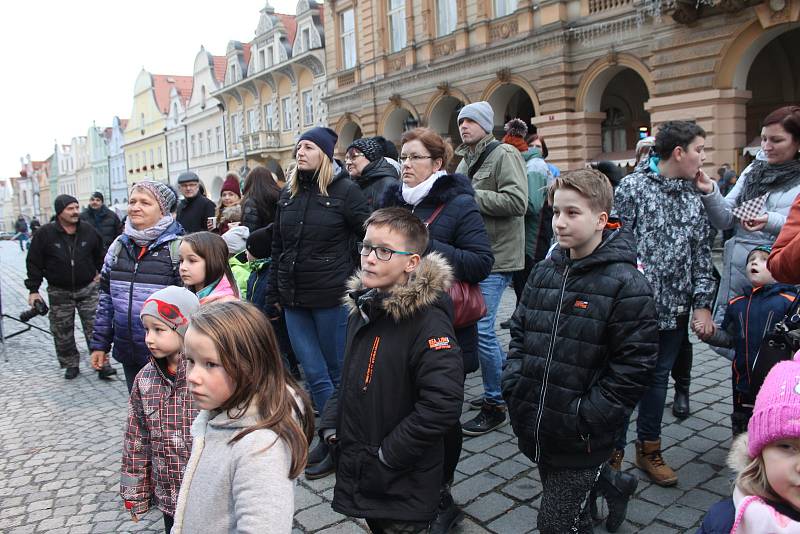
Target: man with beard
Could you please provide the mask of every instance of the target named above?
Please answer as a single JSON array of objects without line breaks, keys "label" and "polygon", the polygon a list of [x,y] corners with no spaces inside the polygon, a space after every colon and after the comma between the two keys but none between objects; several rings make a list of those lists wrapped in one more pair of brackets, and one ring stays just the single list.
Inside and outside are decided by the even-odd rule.
[{"label": "man with beard", "polygon": [[[87,342],[91,338],[98,301],[98,282],[104,254],[102,238],[92,226],[80,219],[80,209],[77,199],[66,194],[57,196],[54,203],[55,217],[53,222],[44,225],[35,233],[26,261],[28,278],[24,282],[30,292],[29,303],[33,308],[36,301],[42,301],[39,289],[43,280],[47,279],[47,291],[50,308],[49,317],[51,332],[53,336],[59,363],[65,370],[65,379],[73,379],[78,375],[80,357],[74,336],[74,313],[77,308]],[[116,374],[116,370],[108,366],[97,371],[101,379],[107,379]]]}]

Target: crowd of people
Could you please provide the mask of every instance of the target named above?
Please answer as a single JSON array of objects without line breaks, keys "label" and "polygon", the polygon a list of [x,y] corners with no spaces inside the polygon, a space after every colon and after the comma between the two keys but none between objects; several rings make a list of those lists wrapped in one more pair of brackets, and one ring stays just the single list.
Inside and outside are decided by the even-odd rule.
[{"label": "crowd of people", "polygon": [[[464,438],[485,435],[510,421],[521,451],[537,465],[543,488],[536,528],[543,533],[590,532],[599,520],[613,533],[622,525],[638,479],[622,469],[629,419],[636,408],[635,464],[657,485],[673,486],[679,479],[662,452],[661,431],[670,374],[676,377],[675,414],[690,416],[691,331],[732,361],[732,466],[738,474],[731,498],[712,507],[701,532],[793,532],[800,528],[800,503],[794,479],[800,467],[800,366],[788,349],[769,361],[760,350],[766,337],[797,315],[800,251],[800,106],[784,106],[765,117],[760,156],[738,176],[727,168],[714,181],[704,171],[706,132],[691,121],[668,121],[639,145],[636,169],[626,177],[613,164],[563,172],[548,163],[545,140],[519,118],[508,122],[501,142],[494,137],[495,118],[489,102],[475,102],[458,111],[460,146],[455,148],[430,128],[405,131],[398,148],[381,137],[357,139],[336,159],[337,133],[315,126],[298,137],[294,167],[285,179],[259,165],[241,178],[233,171],[225,177],[218,204],[207,198],[199,177],[189,170],[177,178],[182,198],[167,184],[146,180],[131,187],[124,223],[105,207],[98,192],[82,215],[76,198],[64,194],[55,199],[55,219],[36,231],[26,259],[31,306],[43,298],[38,291],[45,279],[56,351],[67,380],[78,376],[80,356],[74,338],[74,310],[78,310],[95,370],[103,380],[114,378],[109,355],[122,366],[130,396],[122,459],[121,496],[134,522],[155,506],[163,513],[165,532],[291,532],[294,479],[335,476],[332,509],[365,520],[373,533],[448,533],[464,516],[450,492]],[[501,296],[512,285],[518,303],[511,318],[498,317]],[[728,232],[719,273],[711,260],[715,230]],[[484,394],[464,399],[465,377],[480,369]],[[497,321],[512,334],[507,348],[496,337]],[[608,515],[600,517],[599,499],[607,502]],[[461,422],[464,401],[474,413]]]}]

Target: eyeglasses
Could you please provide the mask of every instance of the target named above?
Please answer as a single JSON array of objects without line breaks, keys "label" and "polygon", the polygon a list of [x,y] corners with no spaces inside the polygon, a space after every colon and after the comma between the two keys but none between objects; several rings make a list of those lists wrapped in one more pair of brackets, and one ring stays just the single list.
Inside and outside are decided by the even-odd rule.
[{"label": "eyeglasses", "polygon": [[423,160],[428,159],[432,159],[432,156],[428,155],[429,156],[419,155],[404,155],[400,154],[398,161],[402,163],[409,161],[412,163]]},{"label": "eyeglasses", "polygon": [[374,251],[378,260],[385,261],[389,261],[392,257],[393,254],[404,255],[412,255],[416,253],[403,251],[394,250],[386,247],[374,246],[361,242],[357,243],[358,253],[362,256],[367,257]]},{"label": "eyeglasses", "polygon": [[358,153],[354,153],[349,156],[345,155],[345,162],[352,162],[356,159],[360,157],[365,157],[364,154]]}]

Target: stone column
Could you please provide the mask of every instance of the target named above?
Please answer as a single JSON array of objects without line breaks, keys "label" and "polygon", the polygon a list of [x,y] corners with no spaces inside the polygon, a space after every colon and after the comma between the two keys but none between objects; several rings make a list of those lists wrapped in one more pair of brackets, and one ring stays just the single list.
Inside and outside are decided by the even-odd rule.
[{"label": "stone column", "polygon": [[539,135],[543,136],[548,147],[549,153],[547,161],[557,166],[562,170],[572,170],[584,168],[587,162],[601,152],[601,124],[605,117],[605,112],[559,112],[533,117],[531,122],[536,125]]}]

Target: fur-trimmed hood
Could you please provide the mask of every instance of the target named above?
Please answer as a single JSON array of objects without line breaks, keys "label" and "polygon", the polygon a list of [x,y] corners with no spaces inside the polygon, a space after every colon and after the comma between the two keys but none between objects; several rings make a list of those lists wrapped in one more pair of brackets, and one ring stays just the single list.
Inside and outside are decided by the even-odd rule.
[{"label": "fur-trimmed hood", "polygon": [[432,252],[422,258],[418,266],[411,274],[407,284],[396,286],[384,294],[373,289],[365,289],[361,281],[361,269],[348,280],[347,286],[348,290],[343,300],[351,315],[359,311],[369,316],[369,310],[377,308],[382,310],[396,322],[409,318],[422,309],[433,305],[440,299],[441,295],[449,289],[453,279],[452,268],[442,255],[436,252]]},{"label": "fur-trimmed hood", "polygon": [[752,460],[749,456],[748,451],[748,438],[746,432],[736,437],[733,441],[727,457],[727,466],[735,473],[741,473]]},{"label": "fur-trimmed hood", "polygon": [[[468,178],[461,174],[446,174],[439,177],[431,189],[427,196],[423,199],[422,203],[430,203],[434,205],[446,204],[459,195],[466,194],[474,197],[475,192]],[[402,182],[389,185],[387,188],[381,200],[381,207],[403,206],[407,204],[402,195]]]}]

